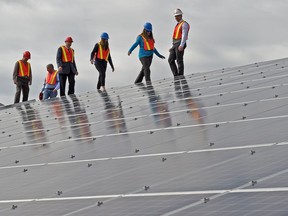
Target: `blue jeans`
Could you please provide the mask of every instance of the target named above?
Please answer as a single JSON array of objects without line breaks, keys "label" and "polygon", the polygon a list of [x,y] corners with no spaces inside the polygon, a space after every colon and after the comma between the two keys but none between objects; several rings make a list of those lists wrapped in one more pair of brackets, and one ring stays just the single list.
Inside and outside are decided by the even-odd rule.
[{"label": "blue jeans", "polygon": [[53,90],[49,89],[44,89],[43,97],[44,95],[43,99],[45,100],[51,98],[55,98],[57,95],[57,91],[54,92]]}]

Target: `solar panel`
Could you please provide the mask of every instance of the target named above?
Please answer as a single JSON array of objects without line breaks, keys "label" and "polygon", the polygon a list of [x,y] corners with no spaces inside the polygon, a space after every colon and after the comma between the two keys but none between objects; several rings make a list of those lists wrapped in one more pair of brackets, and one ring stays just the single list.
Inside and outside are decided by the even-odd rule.
[{"label": "solar panel", "polygon": [[288,211],[287,203],[288,183],[287,149],[288,99],[288,78],[287,73],[288,59],[275,60],[201,73],[196,73],[175,79],[171,78],[155,81],[150,85],[141,84],[113,88],[101,93],[95,91],[44,101],[31,101],[15,105],[5,106],[0,109],[0,195],[0,215],[43,216],[54,215],[58,216],[79,215],[83,216],[100,215],[182,215],[248,215],[285,215]]}]

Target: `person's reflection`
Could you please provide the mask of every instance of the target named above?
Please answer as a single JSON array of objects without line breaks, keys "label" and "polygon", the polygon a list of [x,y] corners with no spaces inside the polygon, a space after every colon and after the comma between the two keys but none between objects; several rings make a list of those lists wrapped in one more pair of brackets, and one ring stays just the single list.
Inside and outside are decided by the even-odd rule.
[{"label": "person's reflection", "polygon": [[65,116],[64,109],[62,102],[59,98],[54,99],[56,100],[51,100],[51,102],[49,104],[50,108],[53,110],[53,113],[56,119],[57,119],[60,126],[64,126],[66,121],[65,122],[64,114]]},{"label": "person's reflection", "polygon": [[61,99],[68,117],[70,124],[71,131],[75,138],[83,138],[88,137],[86,138],[91,138],[91,134],[88,117],[85,108],[81,106],[80,102],[76,96],[74,95],[69,95],[68,97],[70,97],[72,101],[71,103],[67,97],[62,97]]},{"label": "person's reflection", "polygon": [[59,126],[59,130],[57,133],[61,134],[63,138],[64,137],[68,137],[69,131],[65,128],[68,128],[64,126],[67,124],[68,120],[67,120],[65,115],[66,115],[64,106],[62,102],[61,98],[56,98],[49,100],[48,105],[50,110],[52,110],[53,114],[53,115],[57,121],[60,127]]},{"label": "person's reflection", "polygon": [[23,121],[23,126],[29,142],[36,143],[43,143],[47,142],[47,139],[42,120],[41,119],[39,115],[38,110],[32,108],[30,104],[26,103],[27,104],[20,104],[15,107],[19,111]]},{"label": "person's reflection", "polygon": [[114,104],[109,96],[107,92],[102,92],[100,94],[104,102],[104,108],[106,112],[105,111],[104,118],[108,129],[115,133],[120,133],[127,132],[127,129],[124,115],[120,98],[121,97],[117,96],[117,105]]},{"label": "person's reflection", "polygon": [[186,105],[189,110],[190,116],[194,119],[199,123],[202,124],[203,122],[203,117],[205,116],[205,112],[202,108],[201,110],[201,106],[200,102],[195,99],[193,99],[193,96],[191,92],[185,76],[181,76],[176,78],[174,83],[175,89],[176,97],[180,99],[184,99]]},{"label": "person's reflection", "polygon": [[172,124],[172,122],[168,107],[167,103],[163,101],[159,95],[157,97],[157,95],[152,85],[148,85],[147,87],[142,86],[141,89],[145,91],[149,98],[149,104],[155,124],[160,127],[170,127]]}]

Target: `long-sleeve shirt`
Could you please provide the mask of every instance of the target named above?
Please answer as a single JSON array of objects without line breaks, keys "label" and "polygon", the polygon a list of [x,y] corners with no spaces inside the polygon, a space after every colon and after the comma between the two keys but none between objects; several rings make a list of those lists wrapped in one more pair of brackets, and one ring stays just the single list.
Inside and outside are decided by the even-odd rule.
[{"label": "long-sleeve shirt", "polygon": [[59,90],[60,88],[59,75],[57,72],[56,80],[56,84],[53,85],[49,84],[46,83],[46,79],[45,77],[43,87],[41,92],[42,92],[46,89],[52,89]]},{"label": "long-sleeve shirt", "polygon": [[184,47],[185,43],[186,45],[186,40],[188,39],[188,35],[189,27],[187,22],[184,22],[182,26],[182,37],[181,41],[180,46]]},{"label": "long-sleeve shirt", "polygon": [[153,55],[155,53],[158,57],[162,58],[163,56],[159,53],[155,47],[154,48],[153,50],[145,50],[144,47],[144,42],[143,38],[139,35],[136,39],[136,42],[133,44],[129,50],[130,53],[132,53],[135,48],[139,45],[140,49],[139,48],[139,53],[138,55],[139,59],[143,57],[145,57]]},{"label": "long-sleeve shirt", "polygon": [[62,49],[60,46],[57,51],[56,60],[58,69],[60,67],[62,67],[62,71],[57,72],[60,74],[68,74],[72,72],[72,73],[76,74],[78,71],[76,65],[75,59],[73,55],[73,62],[63,62],[62,59]]},{"label": "long-sleeve shirt", "polygon": [[31,86],[32,82],[32,70],[30,67],[30,76],[28,77],[20,77],[18,76],[19,70],[19,65],[18,60],[15,64],[13,74],[13,81],[17,81],[18,78],[19,80],[19,78],[23,80],[23,79],[28,81],[30,84]]},{"label": "long-sleeve shirt", "polygon": [[[99,45],[100,44],[96,43],[91,53],[90,57],[90,61],[95,60],[95,64],[97,60],[98,61],[102,61],[106,62],[106,61],[102,59],[98,59],[97,56],[98,51],[99,47]],[[112,69],[114,70],[114,67],[112,59],[110,52],[109,51],[108,61]],[[96,59],[94,59],[94,57],[96,54]]]}]

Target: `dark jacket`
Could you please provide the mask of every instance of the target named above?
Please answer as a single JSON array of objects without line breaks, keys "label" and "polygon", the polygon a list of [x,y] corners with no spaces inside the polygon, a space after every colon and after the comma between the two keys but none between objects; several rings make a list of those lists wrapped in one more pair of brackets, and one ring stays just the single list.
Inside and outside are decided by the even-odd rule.
[{"label": "dark jacket", "polygon": [[[94,63],[95,63],[96,65],[97,61],[106,62],[105,60],[99,59],[97,57],[98,49],[99,45],[100,44],[96,43],[93,50],[92,51],[90,57],[90,61],[94,59],[95,54],[96,54],[96,58]],[[108,61],[112,69],[114,70],[114,66],[112,60],[111,55],[109,52]]]},{"label": "dark jacket", "polygon": [[73,57],[73,62],[62,62],[62,49],[60,46],[57,51],[56,61],[57,63],[57,68],[62,67],[62,71],[58,71],[59,74],[68,74],[72,73],[76,74],[77,73],[77,69],[74,56]]}]

